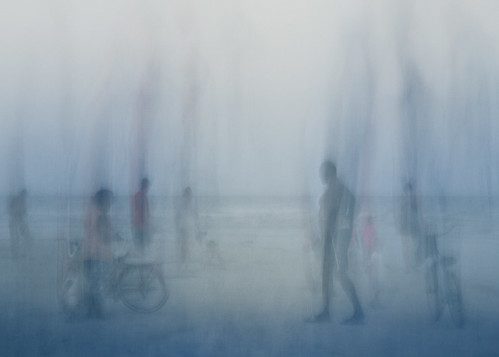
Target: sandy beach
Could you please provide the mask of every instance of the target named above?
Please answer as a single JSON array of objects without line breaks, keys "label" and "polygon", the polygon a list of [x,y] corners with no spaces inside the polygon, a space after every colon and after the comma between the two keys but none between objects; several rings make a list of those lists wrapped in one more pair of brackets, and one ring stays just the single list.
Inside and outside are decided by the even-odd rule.
[{"label": "sandy beach", "polygon": [[[460,267],[467,321],[463,329],[454,326],[447,310],[436,324],[430,321],[424,287],[424,275],[421,271],[405,272],[399,252],[400,244],[393,227],[388,219],[379,218],[378,230],[385,238],[381,307],[369,306],[369,291],[364,270],[352,258],[351,273],[358,288],[367,317],[364,325],[344,326],[339,323],[351,313],[351,307],[341,288],[335,285],[332,318],[330,323],[305,323],[306,319],[318,312],[320,300],[318,281],[313,279],[318,267],[312,253],[307,251],[304,237],[307,233],[304,221],[287,224],[286,217],[295,217],[297,211],[283,210],[275,215],[261,214],[246,210],[229,217],[213,211],[204,215],[205,225],[209,227],[204,243],[193,242],[190,263],[181,269],[177,265],[175,239],[168,233],[158,236],[154,251],[161,251],[162,266],[171,296],[162,309],[152,314],[141,314],[130,311],[120,301],[106,300],[104,319],[67,321],[57,301],[56,287],[58,243],[56,239],[35,239],[33,249],[26,258],[11,258],[8,239],[0,239],[0,307],[0,355],[6,356],[305,356],[497,356],[499,349],[497,330],[499,326],[499,285],[496,271],[499,246],[492,226],[470,237],[466,233],[481,222],[467,217],[470,225],[463,228],[459,249]],[[207,260],[206,245],[207,240],[216,240],[222,260],[217,265]]]}]

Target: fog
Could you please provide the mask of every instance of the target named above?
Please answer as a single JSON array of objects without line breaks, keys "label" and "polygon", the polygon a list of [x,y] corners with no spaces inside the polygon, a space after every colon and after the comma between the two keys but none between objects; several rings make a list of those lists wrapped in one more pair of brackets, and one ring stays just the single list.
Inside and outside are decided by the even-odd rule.
[{"label": "fog", "polygon": [[143,171],[154,179],[153,192],[161,195],[179,191],[186,180],[202,194],[224,194],[291,195],[308,193],[315,188],[317,167],[326,155],[337,161],[340,173],[358,193],[387,194],[397,193],[408,178],[418,181],[421,191],[446,190],[450,194],[497,194],[497,105],[494,98],[498,90],[498,28],[493,15],[498,6],[492,1],[316,1],[307,3],[295,1],[190,1],[109,1],[104,4],[94,1],[7,2],[1,14],[0,112],[3,171],[0,187],[7,193],[16,190],[20,182],[36,193],[87,193],[103,183],[122,193],[129,193]]},{"label": "fog", "polygon": [[[498,2],[491,0],[317,0],[307,1],[261,0],[89,0],[3,1],[0,12],[0,197],[8,197],[0,214],[0,336],[0,355],[179,355],[253,356],[258,355],[349,355],[353,356],[496,355],[499,286],[494,262],[498,256],[499,130],[499,47]],[[358,197],[357,208],[344,210],[354,220],[346,225],[342,268],[328,281],[332,298],[322,296],[327,233],[321,231],[318,196],[326,190],[340,190],[331,165],[328,179],[322,182],[318,171],[325,159],[336,163],[338,179]],[[100,265],[117,267],[121,261],[130,266],[153,265],[170,293],[166,304],[153,314],[139,314],[119,303],[127,289],[102,296],[102,312],[93,311],[105,282]],[[434,270],[439,269],[443,306],[441,316],[431,318]],[[365,313],[354,327],[338,323],[350,314],[355,294]],[[319,312],[321,297],[330,304],[331,319],[320,323],[307,323]],[[95,237],[108,258],[82,256]],[[467,323],[457,324],[450,305],[458,299]],[[438,243],[438,258],[422,250],[430,236]],[[122,273],[107,282],[112,289],[121,284]],[[128,248],[119,260],[115,249],[119,242]],[[458,292],[453,295],[448,281],[457,281]],[[348,277],[353,288],[341,289]]]}]

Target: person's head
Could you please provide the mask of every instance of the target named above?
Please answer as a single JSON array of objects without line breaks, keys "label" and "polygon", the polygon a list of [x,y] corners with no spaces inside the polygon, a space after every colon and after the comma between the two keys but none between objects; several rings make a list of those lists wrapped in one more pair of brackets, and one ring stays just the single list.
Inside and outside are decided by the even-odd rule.
[{"label": "person's head", "polygon": [[103,188],[98,190],[95,194],[93,198],[93,203],[101,210],[105,212],[107,212],[110,208],[113,197],[113,192],[107,189]]},{"label": "person's head", "polygon": [[145,178],[142,178],[140,185],[140,189],[143,191],[147,191],[150,185],[150,182],[148,178],[144,177]]},{"label": "person's head", "polygon": [[328,184],[332,181],[337,178],[337,172],[336,167],[334,163],[328,160],[326,160],[321,166],[320,170],[320,174],[323,182],[324,184]]}]

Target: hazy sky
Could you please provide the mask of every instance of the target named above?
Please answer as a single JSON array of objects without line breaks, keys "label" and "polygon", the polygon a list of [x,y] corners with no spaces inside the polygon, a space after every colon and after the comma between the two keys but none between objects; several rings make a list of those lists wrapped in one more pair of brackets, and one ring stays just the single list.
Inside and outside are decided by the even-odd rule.
[{"label": "hazy sky", "polygon": [[397,193],[405,179],[413,176],[423,190],[487,194],[499,192],[498,148],[499,30],[495,16],[499,9],[497,1],[445,0],[402,1],[398,0],[352,1],[217,0],[137,1],[46,1],[3,1],[0,13],[0,144],[1,190],[7,193],[23,185],[35,193],[87,193],[104,184],[127,194],[143,172],[151,177],[153,193],[177,193],[183,185],[191,184],[196,192],[212,194],[300,194],[318,189],[317,169],[325,156],[337,160],[340,176],[359,193]]}]

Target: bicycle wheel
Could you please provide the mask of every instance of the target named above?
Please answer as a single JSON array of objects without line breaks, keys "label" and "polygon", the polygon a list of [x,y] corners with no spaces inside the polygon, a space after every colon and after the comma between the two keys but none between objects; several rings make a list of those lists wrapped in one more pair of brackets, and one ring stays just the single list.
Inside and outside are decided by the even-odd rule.
[{"label": "bicycle wheel", "polygon": [[451,318],[455,326],[459,328],[463,327],[465,322],[464,311],[462,300],[462,295],[459,280],[455,274],[449,271],[446,275],[446,286],[447,304]]},{"label": "bicycle wheel", "polygon": [[134,311],[144,313],[150,313],[158,310],[165,304],[169,296],[164,279],[155,266],[149,265],[130,265],[123,270],[118,282],[118,291],[121,301],[129,308]]},{"label": "bicycle wheel", "polygon": [[430,313],[430,316],[433,321],[438,321],[441,315],[442,309],[442,304],[439,291],[437,264],[434,260],[427,266],[426,271],[426,291],[427,301]]}]

